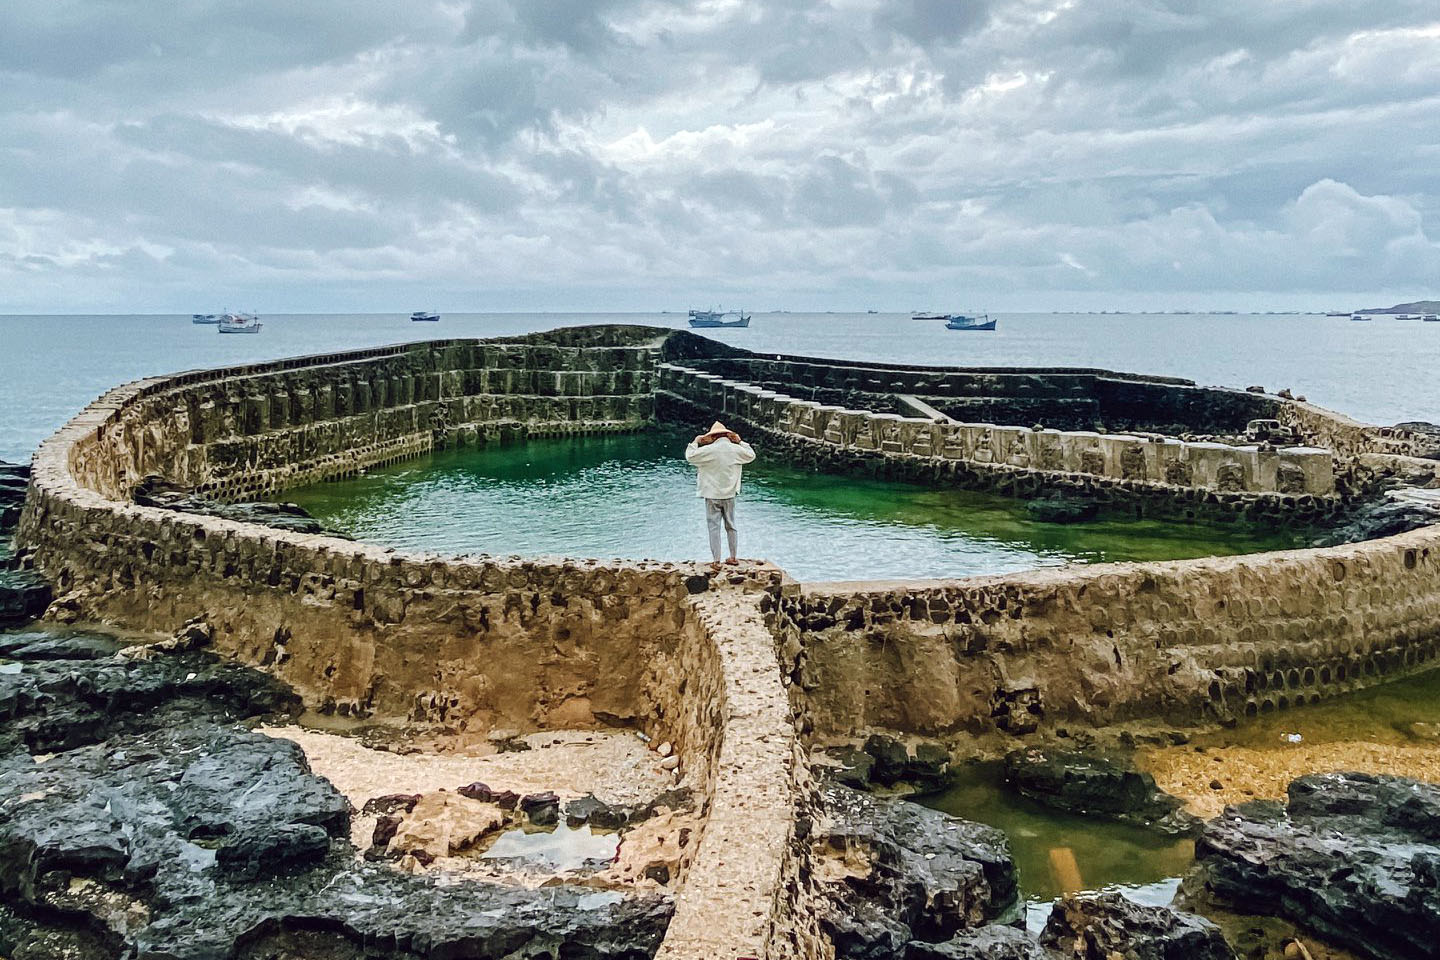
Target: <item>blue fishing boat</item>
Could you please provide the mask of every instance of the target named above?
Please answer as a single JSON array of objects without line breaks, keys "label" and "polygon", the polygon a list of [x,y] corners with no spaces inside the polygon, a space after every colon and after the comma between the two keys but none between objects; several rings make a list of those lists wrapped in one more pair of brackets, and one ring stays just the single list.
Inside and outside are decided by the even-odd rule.
[{"label": "blue fishing boat", "polygon": [[983,331],[992,331],[996,329],[997,320],[989,318],[988,315],[981,315],[977,317],[957,314],[946,317],[946,328],[952,330]]},{"label": "blue fishing boat", "polygon": [[218,316],[213,314],[194,314],[192,317],[192,324],[218,324],[219,320]]},{"label": "blue fishing boat", "polygon": [[414,311],[410,317],[410,321],[421,322],[439,322],[440,316],[437,312],[429,311]]}]

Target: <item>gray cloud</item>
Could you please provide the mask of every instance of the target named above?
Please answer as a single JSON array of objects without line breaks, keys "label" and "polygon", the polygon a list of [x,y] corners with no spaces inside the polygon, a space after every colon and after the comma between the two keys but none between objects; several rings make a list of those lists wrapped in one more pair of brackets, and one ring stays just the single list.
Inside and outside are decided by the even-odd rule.
[{"label": "gray cloud", "polygon": [[381,0],[202,4],[175,0],[15,0],[0,7],[0,310],[188,309],[219,297],[268,309],[390,308],[418,289],[448,292],[454,307],[649,308],[716,299],[819,305],[938,302],[957,289],[996,308],[1058,308],[1107,295],[1117,304],[1231,296],[1255,306],[1432,293],[1439,270],[1440,16],[1429,0],[1295,0],[1280,5],[1237,0],[903,0]]}]

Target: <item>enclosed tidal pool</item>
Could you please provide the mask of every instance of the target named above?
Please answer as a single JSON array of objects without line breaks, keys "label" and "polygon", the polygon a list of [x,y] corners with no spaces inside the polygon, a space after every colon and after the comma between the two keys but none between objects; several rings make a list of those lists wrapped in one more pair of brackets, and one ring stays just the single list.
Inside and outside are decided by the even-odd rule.
[{"label": "enclosed tidal pool", "polygon": [[[694,471],[682,458],[689,434],[664,428],[633,434],[578,436],[444,451],[348,479],[295,488],[285,494],[330,527],[368,542],[399,548],[449,553],[544,554],[681,561],[707,557],[703,512],[694,494]],[[808,581],[972,576],[1075,562],[1163,560],[1246,553],[1305,545],[1306,534],[1105,517],[1066,525],[1033,520],[1022,502],[991,495],[869,478],[815,473],[769,457],[763,447],[756,462],[747,467],[738,510],[741,557],[770,560],[798,579]]]}]

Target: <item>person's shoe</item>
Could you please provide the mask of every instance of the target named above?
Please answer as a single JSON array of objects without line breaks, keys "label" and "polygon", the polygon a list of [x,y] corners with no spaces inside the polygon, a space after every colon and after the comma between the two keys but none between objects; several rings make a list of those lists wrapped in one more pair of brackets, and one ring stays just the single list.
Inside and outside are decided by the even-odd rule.
[{"label": "person's shoe", "polygon": [[738,558],[732,556],[732,557],[727,558],[724,562],[729,565],[738,565],[740,562]]}]

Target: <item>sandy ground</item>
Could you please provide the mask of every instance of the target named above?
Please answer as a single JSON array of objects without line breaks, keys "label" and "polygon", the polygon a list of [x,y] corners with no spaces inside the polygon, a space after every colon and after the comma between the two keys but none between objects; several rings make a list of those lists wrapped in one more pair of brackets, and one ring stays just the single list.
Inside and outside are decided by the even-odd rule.
[{"label": "sandy ground", "polygon": [[1348,771],[1397,775],[1440,784],[1440,744],[1391,744],[1362,741],[1339,741],[1314,744],[1279,744],[1274,747],[1208,747],[1202,752],[1191,746],[1144,750],[1135,755],[1140,768],[1151,773],[1161,789],[1185,800],[1190,811],[1206,819],[1218,815],[1226,805],[1253,799],[1284,799],[1288,781],[1305,774]]}]

